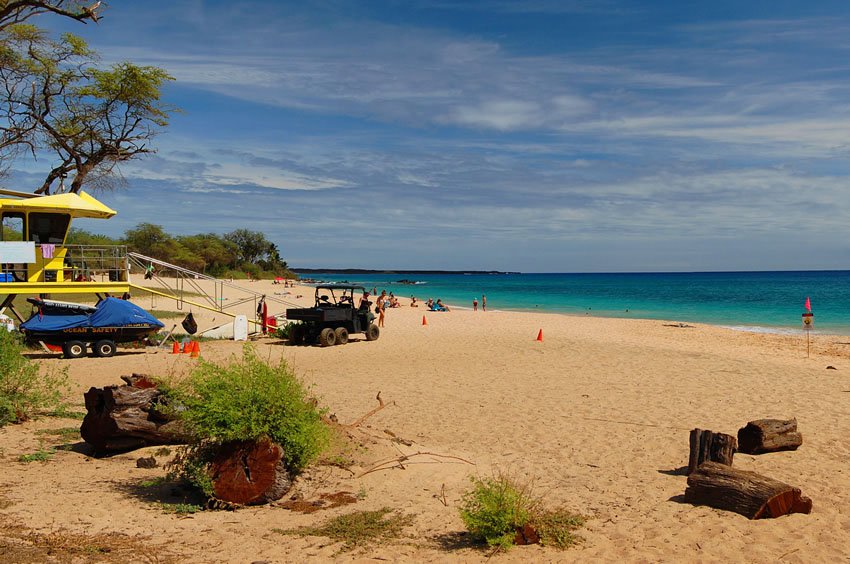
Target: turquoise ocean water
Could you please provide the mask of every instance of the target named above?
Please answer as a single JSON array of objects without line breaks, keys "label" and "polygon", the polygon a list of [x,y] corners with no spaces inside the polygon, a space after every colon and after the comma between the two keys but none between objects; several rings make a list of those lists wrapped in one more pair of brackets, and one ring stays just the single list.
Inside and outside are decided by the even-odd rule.
[{"label": "turquoise ocean water", "polygon": [[[806,296],[811,298],[815,332],[850,335],[850,271],[790,271],[782,272],[551,274],[436,275],[388,274],[310,274],[316,279],[326,281],[347,281],[393,292],[402,298],[414,295],[423,301],[440,298],[450,306],[471,308],[473,297],[487,296],[488,310],[546,311],[556,313],[626,318],[661,319],[683,322],[697,322],[756,331],[779,332],[800,331]],[[403,279],[418,281],[416,285],[398,284]]]}]

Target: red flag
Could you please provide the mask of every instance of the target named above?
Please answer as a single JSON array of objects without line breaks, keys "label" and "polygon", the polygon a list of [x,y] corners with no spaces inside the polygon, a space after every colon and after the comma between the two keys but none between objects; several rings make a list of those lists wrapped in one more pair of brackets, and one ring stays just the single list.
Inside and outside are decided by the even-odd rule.
[{"label": "red flag", "polygon": [[805,307],[808,312],[811,312],[811,304],[810,299],[811,298],[807,297],[805,303]]}]

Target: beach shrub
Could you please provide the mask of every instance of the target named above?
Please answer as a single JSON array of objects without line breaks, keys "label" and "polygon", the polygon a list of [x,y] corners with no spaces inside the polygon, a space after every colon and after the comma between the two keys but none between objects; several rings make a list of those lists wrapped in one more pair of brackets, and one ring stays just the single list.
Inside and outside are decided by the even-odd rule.
[{"label": "beach shrub", "polygon": [[518,530],[529,524],[538,534],[542,545],[564,549],[575,543],[578,539],[572,532],[584,524],[584,519],[580,516],[564,510],[545,510],[541,498],[533,494],[531,485],[503,473],[499,473],[493,477],[487,478],[472,477],[473,488],[463,496],[460,511],[461,517],[473,537],[498,550],[506,550],[513,546]]},{"label": "beach shrub", "polygon": [[208,495],[212,495],[212,485],[207,472],[209,463],[220,447],[233,441],[249,441],[267,438],[281,445],[284,451],[284,461],[291,474],[297,474],[318,457],[329,441],[330,432],[322,420],[322,412],[308,396],[308,392],[282,358],[275,366],[259,358],[251,345],[245,345],[242,357],[224,365],[218,365],[202,360],[184,382],[175,385],[168,393],[175,398],[170,404],[180,406],[176,412],[192,440],[175,459],[175,466],[179,474],[197,486]]},{"label": "beach shrub", "polygon": [[289,339],[292,332],[292,328],[296,325],[296,322],[288,322],[283,325],[279,327],[274,331],[273,335],[275,338],[287,340]]},{"label": "beach shrub", "polygon": [[22,353],[25,349],[20,334],[0,329],[0,427],[9,423],[21,422],[32,417],[38,412],[49,411],[61,411],[64,407],[61,399],[68,386],[67,377],[64,371],[49,370],[42,372],[38,364],[24,357]]},{"label": "beach shrub", "polygon": [[473,488],[463,496],[460,514],[467,528],[476,539],[486,542],[488,546],[505,550],[509,549],[513,544],[517,529],[521,528],[530,522],[539,501],[531,495],[530,486],[524,485],[506,474],[500,473],[493,477],[482,478],[472,477]]}]

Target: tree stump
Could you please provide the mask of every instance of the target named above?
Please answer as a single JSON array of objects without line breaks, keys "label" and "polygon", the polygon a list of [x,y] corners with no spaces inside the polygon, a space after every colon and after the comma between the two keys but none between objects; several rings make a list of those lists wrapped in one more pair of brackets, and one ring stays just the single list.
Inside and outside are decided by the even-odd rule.
[{"label": "tree stump", "polygon": [[757,454],[789,450],[796,450],[802,443],[802,436],[797,430],[797,423],[795,418],[790,420],[764,419],[752,421],[738,431],[739,451],[748,454]]},{"label": "tree stump", "polygon": [[84,441],[92,445],[97,453],[128,450],[146,446],[166,444],[177,444],[185,442],[180,423],[157,410],[157,406],[166,404],[166,399],[156,387],[154,382],[144,375],[121,376],[127,384],[123,386],[110,386],[102,388],[91,388],[84,396],[87,413],[79,430]]},{"label": "tree stump", "polygon": [[292,487],[292,478],[285,465],[283,458],[284,452],[281,446],[267,439],[256,441],[239,441],[226,444],[222,447],[210,465],[210,469],[215,497],[221,500],[242,505],[262,504],[279,499]]},{"label": "tree stump", "polygon": [[736,450],[737,441],[733,436],[721,433],[715,433],[709,430],[693,429],[690,433],[689,441],[690,445],[690,453],[687,474],[693,473],[703,462],[711,461],[731,466],[733,462],[733,457]]},{"label": "tree stump", "polygon": [[697,505],[705,505],[738,513],[750,519],[773,518],[792,513],[811,513],[812,503],[810,498],[803,496],[800,489],[756,473],[740,470],[714,462],[706,462],[688,477],[684,497],[687,502]]}]

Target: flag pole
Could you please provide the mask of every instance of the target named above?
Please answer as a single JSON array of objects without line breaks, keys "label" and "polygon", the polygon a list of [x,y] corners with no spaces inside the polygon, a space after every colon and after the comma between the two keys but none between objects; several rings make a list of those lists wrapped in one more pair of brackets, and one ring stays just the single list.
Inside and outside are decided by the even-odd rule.
[{"label": "flag pole", "polygon": [[807,295],[804,306],[806,310],[806,313],[803,313],[802,317],[803,323],[803,327],[806,334],[807,346],[807,358],[810,358],[810,331],[812,327],[813,323],[813,314],[812,312],[810,299]]}]

